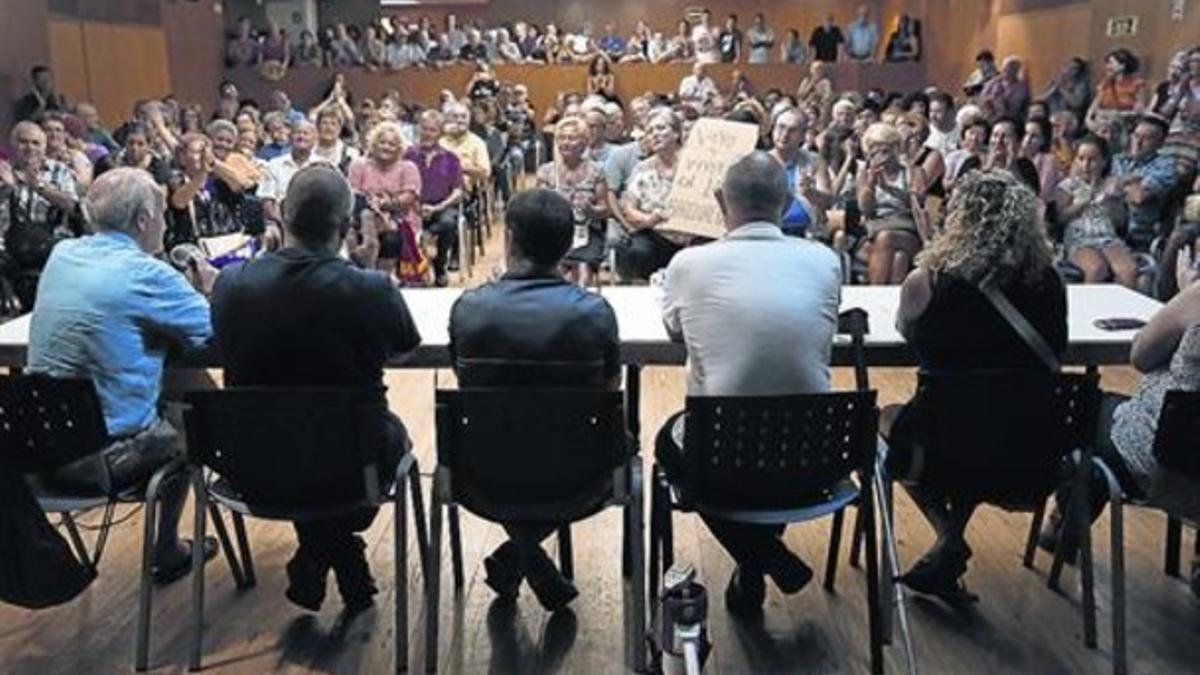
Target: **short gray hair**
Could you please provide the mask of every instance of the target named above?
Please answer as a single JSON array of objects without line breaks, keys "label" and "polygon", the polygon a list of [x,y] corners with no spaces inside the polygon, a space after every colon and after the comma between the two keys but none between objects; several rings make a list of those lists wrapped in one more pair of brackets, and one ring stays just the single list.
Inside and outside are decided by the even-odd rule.
[{"label": "short gray hair", "polygon": [[208,124],[205,130],[206,135],[211,138],[220,132],[225,131],[231,134],[236,138],[238,134],[237,127],[230,121],[223,119],[215,119]]},{"label": "short gray hair", "polygon": [[155,183],[151,175],[146,170],[130,167],[118,167],[104,173],[93,182],[87,194],[84,206],[89,222],[98,230],[114,230],[132,234],[136,232],[135,221],[140,214],[157,212],[163,205],[159,200],[164,197],[162,188]]}]

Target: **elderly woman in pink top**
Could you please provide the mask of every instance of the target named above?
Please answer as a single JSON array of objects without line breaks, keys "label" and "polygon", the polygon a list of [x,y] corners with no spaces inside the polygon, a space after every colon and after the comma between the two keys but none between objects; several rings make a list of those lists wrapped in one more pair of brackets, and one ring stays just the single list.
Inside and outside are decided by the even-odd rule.
[{"label": "elderly woman in pink top", "polygon": [[382,121],[372,128],[366,139],[367,156],[353,160],[348,170],[349,182],[354,193],[365,197],[370,208],[379,216],[380,247],[378,269],[393,271],[405,282],[423,283],[426,270],[416,243],[416,231],[420,227],[419,200],[421,189],[421,179],[418,167],[412,162],[402,158],[405,149],[402,131],[395,121]]}]

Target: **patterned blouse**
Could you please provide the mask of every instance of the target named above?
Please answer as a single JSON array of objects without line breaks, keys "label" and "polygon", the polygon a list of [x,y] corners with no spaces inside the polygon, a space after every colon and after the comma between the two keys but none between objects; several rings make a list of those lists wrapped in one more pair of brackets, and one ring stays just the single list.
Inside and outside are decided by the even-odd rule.
[{"label": "patterned blouse", "polygon": [[589,222],[587,207],[595,204],[595,196],[598,185],[605,181],[603,171],[599,163],[584,160],[575,172],[569,173],[554,162],[549,162],[538,168],[537,177],[539,186],[555,191],[571,203],[576,224],[587,224],[593,227],[603,226],[603,222]]},{"label": "patterned blouse", "polygon": [[1069,255],[1078,249],[1086,247],[1101,248],[1109,244],[1121,241],[1117,234],[1115,225],[1110,216],[1109,208],[1103,200],[1097,200],[1104,187],[1102,182],[1093,185],[1077,177],[1068,177],[1059,183],[1058,190],[1070,196],[1072,202],[1089,201],[1088,206],[1077,216],[1066,224],[1063,236],[1064,247]]},{"label": "patterned blouse", "polygon": [[[674,178],[674,169],[669,173],[663,171],[657,157],[650,157],[637,164],[630,177],[623,199],[625,203],[644,213],[668,212],[668,201]],[[655,227],[655,232],[668,240],[680,245],[687,245],[693,237],[689,234],[659,230]]]}]

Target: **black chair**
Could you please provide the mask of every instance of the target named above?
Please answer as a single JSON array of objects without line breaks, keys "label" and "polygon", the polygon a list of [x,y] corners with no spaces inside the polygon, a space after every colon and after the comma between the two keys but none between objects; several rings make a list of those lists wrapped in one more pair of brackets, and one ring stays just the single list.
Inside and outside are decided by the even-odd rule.
[{"label": "black chair", "polygon": [[[624,508],[633,608],[632,621],[626,621],[626,646],[632,670],[643,672],[646,665],[645,582],[642,545],[642,459],[626,438],[621,392],[590,389],[513,389],[437,390],[436,413],[438,465],[435,476],[431,517],[431,570],[439,570],[443,506],[448,510],[453,575],[456,591],[462,588],[463,574],[457,506],[492,522],[522,522],[561,525],[579,521],[613,505]],[[427,586],[427,670],[437,670],[440,579],[435,571]],[[570,575],[569,536],[565,547],[560,549],[565,574]]]},{"label": "black chair", "polygon": [[[74,552],[80,562],[94,571],[100,562],[114,518],[115,504],[144,504],[146,511],[143,521],[142,551],[134,665],[138,672],[148,668],[153,586],[151,575],[152,559],[157,533],[156,522],[163,486],[171,481],[187,480],[186,464],[181,460],[169,463],[156,471],[146,483],[121,492],[110,489],[87,493],[58,484],[43,476],[80,458],[98,453],[110,442],[98,396],[90,379],[55,379],[41,374],[0,377],[0,446],[17,469],[27,474],[27,481],[42,510],[59,514]],[[90,552],[73,514],[103,508],[94,544]],[[106,469],[107,465],[98,461],[98,468]],[[106,475],[102,484],[112,485]]]},{"label": "black chair", "polygon": [[[866,538],[868,610],[871,671],[882,673],[883,631],[875,532],[875,486],[878,416],[873,390],[764,397],[687,397],[682,474],[678,482],[670,482],[660,466],[655,465],[651,512],[651,592],[657,593],[661,573],[673,565],[673,511],[693,512],[730,521],[758,524],[790,524],[833,515],[856,502],[864,515]],[[833,557],[838,543],[831,541],[830,553]]]},{"label": "black chair", "polygon": [[[407,670],[408,638],[407,490],[411,491],[422,571],[428,576],[428,549],[417,461],[407,448],[396,450],[400,460],[394,472],[377,464],[386,451],[387,435],[383,418],[387,413],[381,389],[295,388],[245,387],[189,394],[185,413],[189,462],[193,465],[196,498],[195,529],[199,538],[204,535],[207,517],[211,515],[224,547],[231,550],[218,505],[231,511],[239,551],[229,562],[238,589],[252,588],[256,580],[243,516],[275,520],[300,521],[329,517],[394,502],[395,671]],[[204,588],[203,561],[198,551],[193,560],[193,637],[189,661],[192,671],[201,668]]]},{"label": "black chair", "polygon": [[[1166,393],[1158,422],[1153,451],[1161,468],[1170,473],[1172,481],[1194,481],[1196,486],[1200,486],[1200,455],[1197,451],[1196,440],[1200,431],[1200,392],[1172,390]],[[1120,486],[1112,472],[1105,466],[1103,471],[1111,505],[1110,526],[1114,559],[1112,573],[1113,577],[1114,669],[1118,674],[1126,671],[1125,598],[1122,495]],[[1136,502],[1132,505],[1163,511],[1167,516],[1164,562],[1164,572],[1170,576],[1179,577],[1183,527],[1186,523],[1195,529],[1200,521],[1200,512],[1179,510],[1182,506],[1169,504]],[[1200,535],[1196,536],[1193,551],[1200,557]]]},{"label": "black chair", "polygon": [[[994,370],[919,374],[917,394],[925,399],[924,409],[937,412],[916,425],[925,431],[917,441],[925,447],[927,458],[920,482],[959,502],[994,505],[1008,511],[1034,513],[1023,559],[1026,567],[1032,567],[1047,500],[1063,482],[1064,470],[1075,484],[1073,503],[1062,521],[1076,526],[1081,553],[1082,610],[1086,645],[1096,647],[1096,622],[1091,545],[1087,518],[1074,518],[1073,512],[1088,513],[1088,478],[1091,472],[1080,467],[1103,466],[1090,447],[1099,407],[1098,375],[1094,373],[1051,373],[1039,371]],[[1064,560],[1061,546],[1048,578],[1048,586],[1056,588]],[[1114,583],[1114,595],[1120,592]]]}]

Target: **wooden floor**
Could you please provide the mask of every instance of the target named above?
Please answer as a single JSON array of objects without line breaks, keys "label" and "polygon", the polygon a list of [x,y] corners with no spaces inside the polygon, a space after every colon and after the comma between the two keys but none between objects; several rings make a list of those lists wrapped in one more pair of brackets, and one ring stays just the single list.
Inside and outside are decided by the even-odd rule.
[{"label": "wooden floor", "polygon": [[[1041,555],[1034,571],[1021,567],[1020,556],[1030,516],[983,508],[973,519],[968,538],[975,552],[966,582],[983,600],[965,615],[919,599],[911,601],[910,614],[920,667],[923,673],[1110,673],[1108,532],[1105,519],[1095,528],[1100,644],[1093,652],[1082,645],[1077,574],[1067,570],[1061,595],[1044,586],[1049,560]],[[440,673],[623,673],[623,609],[619,558],[619,516],[614,510],[575,527],[576,573],[580,594],[570,611],[547,616],[525,588],[515,610],[496,605],[482,579],[481,558],[503,539],[499,528],[465,515],[463,525],[466,582],[461,594],[454,594],[448,569],[443,569]],[[367,535],[371,563],[383,589],[375,609],[343,622],[334,588],[322,613],[309,615],[285,602],[283,566],[295,546],[289,526],[257,521],[248,524],[260,584],[238,593],[223,561],[209,566],[205,664],[211,673],[381,673],[390,669],[392,644],[391,509],[384,509]],[[714,647],[707,673],[867,673],[864,575],[842,563],[835,593],[825,592],[817,582],[797,595],[784,596],[769,584],[765,618],[761,623],[739,622],[726,613],[720,597],[733,565],[696,518],[685,516],[676,519],[677,560],[694,562],[712,595],[708,626]],[[137,513],[113,532],[99,578],[85,594],[65,606],[37,612],[0,605],[0,673],[105,673],[131,671],[141,514]],[[1200,673],[1200,605],[1183,582],[1162,575],[1163,516],[1128,508],[1126,550],[1131,674]],[[185,580],[155,595],[151,666],[156,673],[185,671],[191,586]],[[390,401],[412,432],[424,473],[433,467],[433,372],[389,373]],[[643,448],[650,448],[659,423],[682,405],[684,381],[681,369],[651,368],[643,374]],[[896,516],[901,562],[907,567],[931,544],[931,533],[911,503],[898,490]],[[421,635],[425,614],[415,550],[410,546],[411,639],[410,668],[423,668],[425,657]],[[822,561],[830,529],[827,521],[787,529],[787,544],[810,562]],[[883,369],[870,372],[882,403],[905,401],[915,385],[911,370]],[[1105,371],[1105,387],[1127,392],[1134,381],[1129,370]],[[886,669],[896,674],[905,668],[901,650],[886,650]],[[837,386],[850,386],[850,372],[837,371]],[[184,513],[185,531],[190,530],[190,508]]]}]

